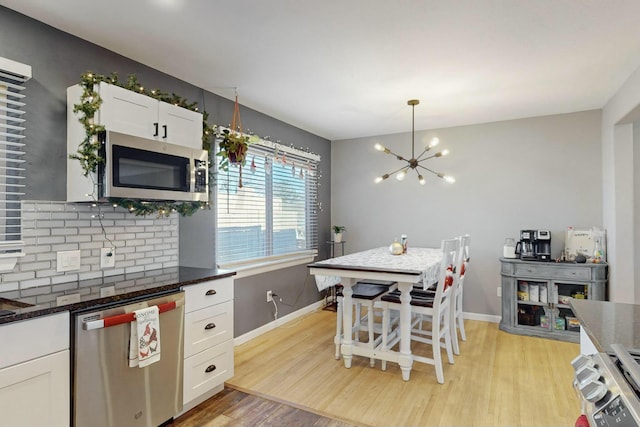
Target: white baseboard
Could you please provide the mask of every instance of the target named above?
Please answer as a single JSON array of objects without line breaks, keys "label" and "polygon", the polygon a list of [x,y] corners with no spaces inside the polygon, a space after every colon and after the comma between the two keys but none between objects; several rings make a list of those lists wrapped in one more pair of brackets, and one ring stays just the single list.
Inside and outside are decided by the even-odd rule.
[{"label": "white baseboard", "polygon": [[486,314],[472,313],[464,312],[462,316],[466,319],[482,321],[493,323],[500,323],[501,319],[501,316],[497,315],[490,315]]},{"label": "white baseboard", "polygon": [[[324,304],[324,300],[322,300],[302,308],[285,316],[246,333],[234,339],[234,346],[238,346],[271,330],[291,320],[295,319],[311,312],[317,309],[322,308]],[[501,316],[475,313],[464,312],[464,318],[466,319],[482,321],[493,323],[499,323],[501,320]]]},{"label": "white baseboard", "polygon": [[271,330],[287,322],[302,316],[324,306],[324,299],[289,314],[246,333],[238,337],[234,338],[234,346],[238,346]]}]

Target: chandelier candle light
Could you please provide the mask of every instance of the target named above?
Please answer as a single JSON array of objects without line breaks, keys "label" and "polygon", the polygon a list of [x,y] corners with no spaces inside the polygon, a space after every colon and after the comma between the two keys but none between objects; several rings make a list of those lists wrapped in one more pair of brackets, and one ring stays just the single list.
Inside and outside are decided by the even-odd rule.
[{"label": "chandelier candle light", "polygon": [[415,170],[421,185],[425,185],[426,181],[423,176],[417,168],[420,168],[432,173],[450,183],[456,182],[453,177],[433,170],[422,165],[421,163],[435,157],[440,157],[448,154],[449,150],[446,149],[426,157],[429,151],[439,143],[439,139],[435,137],[431,140],[430,144],[425,148],[419,156],[415,157],[415,106],[419,104],[419,100],[414,99],[406,102],[412,107],[412,124],[411,147],[411,158],[407,159],[397,154],[392,152],[387,148],[378,143],[375,144],[376,150],[395,156],[398,160],[406,162],[407,164],[392,172],[383,175],[375,179],[376,183],[382,182],[391,176],[397,173],[396,180],[403,181],[407,173],[411,169]]}]

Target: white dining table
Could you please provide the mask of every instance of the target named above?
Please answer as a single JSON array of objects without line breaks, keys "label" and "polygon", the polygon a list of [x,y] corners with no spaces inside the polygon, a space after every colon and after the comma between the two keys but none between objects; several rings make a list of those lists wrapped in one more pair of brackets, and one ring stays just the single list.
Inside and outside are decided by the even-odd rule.
[{"label": "white dining table", "polygon": [[[308,265],[311,274],[315,276],[317,287],[321,290],[339,283],[343,285],[343,327],[344,335],[341,345],[341,353],[346,369],[351,367],[353,355],[368,357],[399,363],[404,381],[409,381],[413,361],[410,344],[411,322],[410,292],[415,284],[421,282],[427,286],[437,281],[442,252],[441,248],[431,248],[409,247],[406,253],[399,255],[392,255],[386,246],[325,260]],[[372,348],[364,343],[354,342],[352,334],[352,287],[357,281],[365,279],[391,281],[397,282],[401,292],[400,319],[400,341],[399,352],[377,347]]]}]

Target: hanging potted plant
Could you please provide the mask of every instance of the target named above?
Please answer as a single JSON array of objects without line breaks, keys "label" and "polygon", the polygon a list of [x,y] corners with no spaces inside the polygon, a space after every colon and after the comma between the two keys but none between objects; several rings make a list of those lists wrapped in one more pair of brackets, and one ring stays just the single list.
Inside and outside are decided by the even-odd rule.
[{"label": "hanging potted plant", "polygon": [[228,129],[224,129],[219,135],[219,149],[218,154],[221,158],[219,164],[220,167],[223,171],[228,169],[229,164],[240,165],[244,165],[246,160],[246,154],[249,143],[249,137]]},{"label": "hanging potted plant", "polygon": [[233,115],[230,129],[223,129],[218,135],[219,143],[219,150],[217,155],[221,157],[218,165],[221,170],[227,171],[230,164],[239,166],[239,178],[238,187],[242,189],[242,166],[244,166],[249,143],[249,136],[243,134],[239,108],[238,97],[236,93]]},{"label": "hanging potted plant", "polygon": [[332,228],[334,235],[334,239],[332,240],[336,243],[338,243],[342,242],[342,233],[346,230],[346,226],[339,226],[333,225]]}]

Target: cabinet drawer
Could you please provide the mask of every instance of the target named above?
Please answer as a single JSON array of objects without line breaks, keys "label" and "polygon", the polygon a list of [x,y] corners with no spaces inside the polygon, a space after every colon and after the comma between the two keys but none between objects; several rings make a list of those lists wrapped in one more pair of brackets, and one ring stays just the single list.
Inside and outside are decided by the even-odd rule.
[{"label": "cabinet drawer", "polygon": [[221,279],[205,282],[193,285],[184,286],[185,296],[185,313],[187,313],[227,301],[233,300],[233,278],[229,277]]},{"label": "cabinet drawer", "polygon": [[185,359],[184,368],[184,386],[183,403],[185,404],[223,383],[234,375],[234,357],[233,340],[229,340],[223,343]]},{"label": "cabinet drawer", "polygon": [[184,356],[188,357],[228,340],[233,339],[233,301],[229,301],[209,307],[208,307],[185,314]]},{"label": "cabinet drawer", "polygon": [[[6,367],[42,356],[69,349],[69,312],[63,312],[58,314],[10,323],[0,326],[0,343],[4,343],[0,350],[0,368]],[[14,343],[7,346],[6,343]]]},{"label": "cabinet drawer", "polygon": [[590,280],[591,272],[591,268],[586,268],[567,266],[562,266],[557,264],[549,265],[549,266],[534,264],[529,265],[521,264],[516,264],[514,275],[518,277],[527,277],[549,279],[561,279],[584,280]]}]

